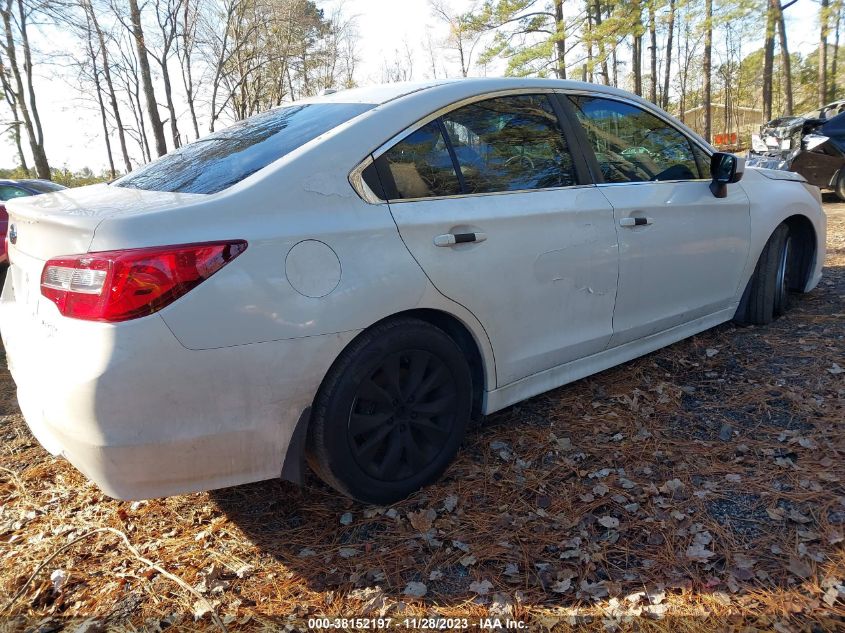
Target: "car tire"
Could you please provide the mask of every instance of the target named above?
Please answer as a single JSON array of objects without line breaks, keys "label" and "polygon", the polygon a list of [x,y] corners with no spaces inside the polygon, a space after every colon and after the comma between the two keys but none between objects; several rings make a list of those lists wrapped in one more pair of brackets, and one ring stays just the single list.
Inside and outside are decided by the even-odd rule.
[{"label": "car tire", "polygon": [[343,493],[365,503],[386,504],[402,499],[441,476],[453,459],[462,441],[472,411],[472,381],[469,365],[462,351],[448,334],[427,322],[411,318],[397,318],[379,324],[361,334],[340,356],[329,371],[315,399],[309,429],[306,456],[311,467],[326,483]]},{"label": "car tire", "polygon": [[785,313],[788,307],[790,282],[789,277],[789,265],[793,250],[789,227],[785,224],[781,224],[775,230],[764,247],[753,274],[746,287],[733,321],[742,324],[766,325]]},{"label": "car tire", "polygon": [[840,169],[839,174],[834,191],[835,195],[840,199],[838,200],[845,202],[845,167]]}]

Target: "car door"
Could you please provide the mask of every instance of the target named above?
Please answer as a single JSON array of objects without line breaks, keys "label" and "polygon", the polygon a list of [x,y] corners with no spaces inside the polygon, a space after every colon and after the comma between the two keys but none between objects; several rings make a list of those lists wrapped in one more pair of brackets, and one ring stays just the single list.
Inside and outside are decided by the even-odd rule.
[{"label": "car door", "polygon": [[592,151],[591,162],[603,181],[598,187],[613,207],[619,246],[619,279],[610,346],[620,345],[729,308],[736,296],[749,252],[750,224],[750,203],[741,186],[730,184],[726,198],[715,198],[709,187],[709,154],[693,140],[663,117],[629,101],[601,96],[583,94],[569,96],[584,144]]},{"label": "car door", "polygon": [[517,94],[477,100],[425,122],[376,157],[376,166],[400,235],[435,287],[444,295],[470,310],[485,328],[495,354],[498,386],[604,349],[612,334],[612,318],[617,276],[617,248],[612,207],[597,189],[587,183],[586,163],[571,152],[558,107],[547,94]]}]

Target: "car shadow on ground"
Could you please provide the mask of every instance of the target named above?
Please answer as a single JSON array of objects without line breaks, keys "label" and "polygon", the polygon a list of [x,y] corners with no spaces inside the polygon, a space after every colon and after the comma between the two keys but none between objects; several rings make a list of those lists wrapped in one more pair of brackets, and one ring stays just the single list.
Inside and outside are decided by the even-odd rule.
[{"label": "car shadow on ground", "polygon": [[[845,268],[829,267],[817,291],[794,299],[791,312],[770,326],[740,328],[729,323],[624,365],[542,395],[495,414],[470,431],[458,459],[440,482],[389,508],[371,508],[346,499],[310,477],[302,489],[279,480],[211,492],[218,507],[258,550],[278,563],[290,582],[304,581],[310,591],[336,590],[367,616],[423,591],[428,607],[466,609],[505,605],[559,607],[645,591],[695,592],[714,605],[749,605],[761,613],[791,605],[800,612],[808,604],[824,607],[825,579],[842,573],[841,540],[845,527],[843,403],[845,394],[837,368],[845,356],[842,316],[845,312]],[[624,604],[650,604],[642,595]]]}]

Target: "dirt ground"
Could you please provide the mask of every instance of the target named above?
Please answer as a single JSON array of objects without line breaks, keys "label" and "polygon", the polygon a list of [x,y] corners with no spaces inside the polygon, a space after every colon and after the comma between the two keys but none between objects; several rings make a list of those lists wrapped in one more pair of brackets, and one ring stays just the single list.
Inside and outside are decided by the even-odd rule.
[{"label": "dirt ground", "polygon": [[[795,298],[792,312],[767,328],[724,325],[640,359],[535,398],[492,416],[469,434],[458,459],[441,482],[390,508],[365,507],[344,499],[312,478],[303,489],[277,481],[135,504],[109,500],[62,459],[50,457],[30,435],[18,410],[9,373],[0,373],[0,630],[99,630],[306,629],[310,618],[384,617],[396,628],[468,628],[476,631],[493,617],[528,630],[635,630],[845,631],[845,205],[828,201],[828,256],[824,280],[815,292]],[[459,617],[467,621],[425,622],[423,617]]]}]

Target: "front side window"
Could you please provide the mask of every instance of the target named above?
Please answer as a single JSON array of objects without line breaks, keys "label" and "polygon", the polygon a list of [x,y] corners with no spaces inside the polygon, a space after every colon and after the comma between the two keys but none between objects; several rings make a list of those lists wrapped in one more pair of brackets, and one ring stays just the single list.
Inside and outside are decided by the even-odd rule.
[{"label": "front side window", "polygon": [[611,183],[697,179],[702,177],[694,154],[692,142],[678,130],[654,115],[634,105],[610,99],[584,96],[570,96],[578,118],[594,151],[605,181]]},{"label": "front side window", "polygon": [[520,95],[491,99],[471,104],[444,115],[443,121],[453,147],[467,193],[486,193],[559,187],[577,184],[573,161],[556,113],[546,95]]},{"label": "front side window", "polygon": [[241,121],[226,129],[216,132],[182,147],[130,173],[114,182],[115,186],[155,191],[209,194],[216,193],[239,182],[320,135],[373,108],[373,104],[332,102],[294,105],[276,108]]}]

